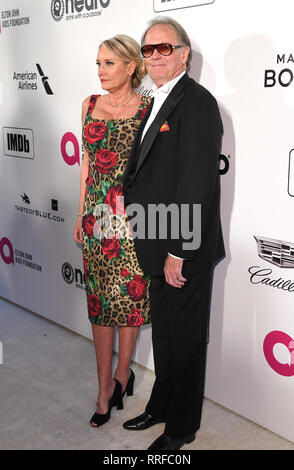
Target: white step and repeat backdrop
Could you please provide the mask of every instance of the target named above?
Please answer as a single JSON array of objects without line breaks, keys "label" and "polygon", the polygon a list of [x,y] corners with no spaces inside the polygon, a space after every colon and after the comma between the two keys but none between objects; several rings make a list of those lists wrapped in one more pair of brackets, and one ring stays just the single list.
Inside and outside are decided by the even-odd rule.
[{"label": "white step and repeat backdrop", "polygon": [[[215,95],[219,103],[225,130],[220,165],[222,176],[222,216],[227,256],[215,269],[206,388],[207,397],[289,439],[294,441],[294,270],[294,237],[292,216],[294,205],[294,87],[293,0],[213,0],[12,0],[1,0],[0,67],[1,185],[0,212],[0,242],[1,296],[89,338],[92,332],[87,318],[81,247],[74,242],[72,233],[78,206],[81,159],[81,102],[87,95],[101,92],[95,61],[99,42],[118,33],[126,33],[139,40],[148,20],[160,14],[167,14],[181,22],[192,39],[193,55],[191,75]],[[151,327],[142,328],[134,359],[146,367],[153,368]],[[152,95],[152,82],[147,78],[139,91]]]}]

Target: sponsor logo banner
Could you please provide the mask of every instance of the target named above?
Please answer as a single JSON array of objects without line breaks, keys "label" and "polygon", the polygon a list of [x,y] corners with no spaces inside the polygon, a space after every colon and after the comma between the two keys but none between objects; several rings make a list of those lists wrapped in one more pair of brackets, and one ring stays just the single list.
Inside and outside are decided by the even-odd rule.
[{"label": "sponsor logo banner", "polygon": [[7,28],[8,28],[25,25],[30,24],[30,18],[26,16],[27,17],[21,16],[20,9],[13,9],[11,10],[6,10],[1,12],[1,20],[0,33],[1,31],[1,25],[3,30]]},{"label": "sponsor logo banner", "polygon": [[[273,331],[268,333],[264,340],[263,347],[264,354],[267,362],[272,369],[278,374],[282,376],[289,377],[294,376],[294,341],[292,337],[282,331]],[[286,347],[288,351],[288,363],[283,363],[277,359],[275,354],[274,349],[278,345],[282,345]]]},{"label": "sponsor logo banner", "polygon": [[51,14],[52,18],[57,22],[59,22],[64,19],[68,21],[71,20],[87,19],[99,16],[102,14],[102,10],[106,8],[110,5],[110,0],[51,0],[51,6],[50,4]]},{"label": "sponsor logo banner", "polygon": [[[62,224],[65,220],[64,217],[54,213],[46,209],[45,210],[37,208],[32,208],[17,204],[15,204],[14,207],[17,212],[22,214],[27,215],[35,216],[45,221],[61,222]],[[25,204],[30,205],[31,203],[30,197],[25,193],[20,195],[22,200]],[[55,199],[51,199],[51,211],[58,211],[58,200]]]},{"label": "sponsor logo banner", "polygon": [[294,243],[287,242],[264,237],[254,236],[257,243],[258,255],[263,259],[280,267],[285,268],[294,268]]},{"label": "sponsor logo banner", "polygon": [[283,54],[277,54],[276,61],[276,65],[272,68],[265,70],[264,79],[264,87],[266,88],[281,87],[286,88],[293,84],[294,72],[293,73],[294,55],[292,54],[287,54],[281,53]]},{"label": "sponsor logo banner", "polygon": [[69,262],[65,262],[62,264],[61,271],[63,279],[67,284],[72,285],[83,290],[86,290],[85,285],[85,278],[83,270],[79,268],[75,267],[73,267]]},{"label": "sponsor logo banner", "polygon": [[53,95],[53,92],[49,84],[48,80],[48,76],[46,76],[40,64],[36,64],[36,68],[38,72],[34,71],[16,72],[13,73],[13,80],[17,82],[18,90],[22,90],[34,91],[38,90],[38,79],[41,78],[42,82],[45,92],[49,95]]},{"label": "sponsor logo banner", "polygon": [[80,153],[79,142],[76,136],[71,132],[67,132],[62,136],[60,148],[62,157],[66,164],[70,166],[72,166],[76,164],[80,165]]},{"label": "sponsor logo banner", "polygon": [[0,256],[4,262],[9,265],[10,264],[14,265],[16,263],[25,267],[33,269],[37,271],[42,271],[42,266],[34,262],[33,261],[33,255],[17,248],[14,248],[11,242],[7,237],[3,237],[0,241]]},{"label": "sponsor logo banner", "polygon": [[[294,243],[291,243],[279,240],[263,237],[254,236],[257,243],[257,248],[259,257],[268,262],[280,268],[294,268]],[[260,284],[261,285],[278,289],[290,293],[294,293],[294,281],[290,279],[284,279],[277,274],[270,268],[265,268],[258,266],[252,266],[247,269],[250,275],[250,282],[254,285]]]},{"label": "sponsor logo banner", "polygon": [[153,0],[153,5],[155,13],[156,12],[160,12],[177,9],[192,7],[211,4],[216,0]]},{"label": "sponsor logo banner", "polygon": [[3,134],[4,154],[8,156],[16,157],[20,157],[30,159],[34,159],[34,142],[33,133],[32,129],[21,128],[17,128],[3,127]]}]

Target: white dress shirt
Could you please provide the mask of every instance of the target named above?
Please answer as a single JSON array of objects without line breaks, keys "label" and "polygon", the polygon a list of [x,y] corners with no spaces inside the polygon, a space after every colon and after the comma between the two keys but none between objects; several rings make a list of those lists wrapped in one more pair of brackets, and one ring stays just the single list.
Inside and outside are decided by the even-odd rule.
[{"label": "white dress shirt", "polygon": [[179,75],[170,81],[155,90],[153,95],[154,101],[151,113],[145,125],[144,129],[142,133],[141,139],[141,143],[146,133],[156,116],[159,110],[168,96],[172,89],[176,84],[182,77],[186,72],[186,70]]},{"label": "white dress shirt", "polygon": [[[170,81],[160,87],[156,89],[153,95],[154,101],[151,113],[146,123],[142,133],[141,139],[141,143],[147,131],[148,130],[164,102],[173,88],[186,72],[186,70]],[[176,256],[169,253],[172,257],[179,259],[183,259]]]}]

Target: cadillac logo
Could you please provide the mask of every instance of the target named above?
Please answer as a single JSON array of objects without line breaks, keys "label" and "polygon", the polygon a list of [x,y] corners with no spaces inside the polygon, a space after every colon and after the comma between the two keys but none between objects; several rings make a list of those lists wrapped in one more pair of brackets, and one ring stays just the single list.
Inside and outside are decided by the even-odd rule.
[{"label": "cadillac logo", "polygon": [[254,236],[257,243],[258,255],[263,259],[280,267],[285,268],[294,268],[294,243],[287,242],[258,236]]}]

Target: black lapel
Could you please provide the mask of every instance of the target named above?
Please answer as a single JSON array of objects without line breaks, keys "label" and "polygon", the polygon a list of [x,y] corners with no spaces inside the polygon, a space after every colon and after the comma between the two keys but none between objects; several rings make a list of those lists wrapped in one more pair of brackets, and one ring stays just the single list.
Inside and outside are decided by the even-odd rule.
[{"label": "black lapel", "polygon": [[[186,73],[178,82],[174,87],[160,109],[151,125],[145,135],[142,143],[141,148],[137,146],[137,152],[140,151],[140,152],[136,169],[135,176],[146,158],[151,148],[154,141],[160,130],[161,125],[164,123],[182,98],[183,96],[183,90],[188,80],[190,80]],[[141,140],[142,131],[141,129],[140,136]],[[138,146],[138,140],[137,143]]]}]

